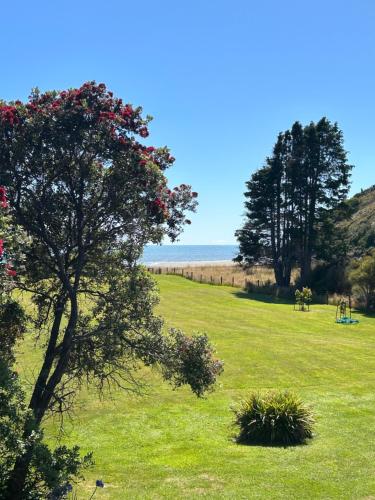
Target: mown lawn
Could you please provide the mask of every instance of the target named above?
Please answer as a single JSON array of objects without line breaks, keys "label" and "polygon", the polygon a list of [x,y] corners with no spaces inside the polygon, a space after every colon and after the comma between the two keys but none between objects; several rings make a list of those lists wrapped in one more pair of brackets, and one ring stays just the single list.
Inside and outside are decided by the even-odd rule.
[{"label": "mown lawn", "polygon": [[[375,498],[375,319],[358,315],[360,325],[342,326],[334,324],[335,307],[315,305],[309,313],[294,312],[290,304],[276,304],[248,298],[244,293],[232,288],[200,284],[174,276],[159,276],[161,303],[159,309],[168,326],[178,326],[187,332],[206,331],[216,346],[218,355],[225,363],[225,371],[216,390],[205,399],[198,400],[185,389],[173,391],[153,371],[145,374],[150,386],[143,397],[116,392],[108,399],[101,401],[92,393],[82,392],[73,422],[66,421],[63,441],[70,444],[79,443],[84,451],[93,450],[96,463],[95,468],[86,474],[87,481],[79,487],[78,499],[87,498],[95,478],[102,478],[107,487],[97,493],[97,498],[123,499],[148,498],[287,498]],[[317,420],[316,436],[308,445],[289,448],[253,447],[237,445],[233,441],[232,414],[229,407],[253,389],[285,388],[294,390],[313,406]],[[33,354],[25,352],[26,360],[21,363],[25,375],[31,376]],[[46,421],[48,437],[54,441],[55,423]]]}]

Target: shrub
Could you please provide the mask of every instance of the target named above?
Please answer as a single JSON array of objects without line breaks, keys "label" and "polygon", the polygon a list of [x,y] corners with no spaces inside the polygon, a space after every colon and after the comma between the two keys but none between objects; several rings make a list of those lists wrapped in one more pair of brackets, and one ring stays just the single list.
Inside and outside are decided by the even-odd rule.
[{"label": "shrub", "polygon": [[295,292],[295,299],[296,303],[301,311],[305,311],[307,307],[307,309],[309,309],[309,305],[312,300],[312,292],[310,288],[304,287],[303,286],[302,290],[298,290],[298,288]]},{"label": "shrub", "polygon": [[237,442],[245,444],[284,445],[288,445],[301,444],[313,436],[312,430],[314,421],[311,411],[296,395],[287,391],[276,392],[272,391],[262,395],[258,393],[251,394],[249,398],[241,402],[238,408],[234,409],[235,417],[235,423],[239,428],[240,431],[237,437]]},{"label": "shrub", "polygon": [[360,302],[362,302],[367,312],[368,311],[375,308],[375,250],[363,257],[359,260],[353,263],[349,274],[349,278],[354,288],[354,290],[359,296]]}]

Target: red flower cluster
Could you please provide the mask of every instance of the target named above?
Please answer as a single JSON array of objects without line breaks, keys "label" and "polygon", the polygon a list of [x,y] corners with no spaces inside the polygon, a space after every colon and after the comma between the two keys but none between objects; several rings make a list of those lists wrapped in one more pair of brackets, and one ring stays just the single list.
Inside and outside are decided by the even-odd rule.
[{"label": "red flower cluster", "polygon": [[6,272],[8,276],[14,277],[18,274],[17,273],[14,269],[13,270],[10,264],[7,264],[6,267]]},{"label": "red flower cluster", "polygon": [[0,239],[0,259],[3,255],[4,251],[4,240]]},{"label": "red flower cluster", "polygon": [[116,118],[116,114],[113,112],[104,111],[100,111],[99,116],[99,121],[103,121],[108,119],[109,120],[115,120]]},{"label": "red flower cluster", "polygon": [[125,105],[123,109],[121,111],[121,116],[124,118],[128,118],[132,117],[133,113],[133,110],[131,106],[129,105]]},{"label": "red flower cluster", "polygon": [[15,106],[11,106],[5,105],[4,106],[0,106],[0,119],[5,122],[10,124],[12,126],[17,123],[19,123],[19,118],[17,112],[17,110]]},{"label": "red flower cluster", "polygon": [[8,207],[8,203],[6,195],[6,189],[4,186],[0,186],[0,205],[2,208],[6,208]]},{"label": "red flower cluster", "polygon": [[166,210],[167,206],[166,203],[159,198],[158,198],[154,200],[154,204],[158,207],[163,210]]}]

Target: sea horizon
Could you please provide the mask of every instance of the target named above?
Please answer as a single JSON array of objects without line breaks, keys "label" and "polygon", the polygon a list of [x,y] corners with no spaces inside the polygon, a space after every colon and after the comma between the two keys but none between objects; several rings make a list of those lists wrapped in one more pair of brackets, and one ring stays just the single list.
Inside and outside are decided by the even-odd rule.
[{"label": "sea horizon", "polygon": [[182,244],[167,244],[163,245],[148,245],[145,247],[141,262],[148,265],[155,265],[169,263],[182,263],[205,262],[209,263],[214,262],[231,262],[238,252],[238,245],[232,244],[190,244],[186,245]]}]

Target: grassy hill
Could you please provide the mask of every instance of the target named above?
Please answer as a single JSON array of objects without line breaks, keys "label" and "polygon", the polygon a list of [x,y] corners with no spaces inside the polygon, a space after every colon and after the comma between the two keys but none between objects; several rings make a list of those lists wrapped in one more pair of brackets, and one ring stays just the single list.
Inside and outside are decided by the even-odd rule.
[{"label": "grassy hill", "polygon": [[[333,306],[315,305],[309,313],[294,312],[290,304],[274,303],[251,299],[241,291],[229,287],[200,284],[175,276],[158,276],[161,293],[160,313],[165,317],[168,326],[178,326],[187,331],[207,331],[225,364],[225,371],[216,390],[205,399],[198,400],[186,389],[172,391],[154,371],[143,371],[149,386],[144,397],[116,392],[102,402],[94,393],[83,390],[73,420],[66,419],[63,441],[70,444],[79,443],[84,451],[94,450],[96,467],[87,474],[87,481],[79,487],[78,498],[89,498],[94,479],[101,478],[107,485],[95,495],[97,499],[222,498],[234,499],[257,498],[309,499],[314,498],[372,498],[375,493],[375,449],[373,445],[373,432],[375,421],[375,319],[359,315],[360,323],[351,327],[334,324],[335,310]],[[236,445],[233,441],[232,415],[229,407],[253,389],[286,388],[294,390],[313,407],[317,419],[316,436],[307,446],[280,448]],[[25,344],[20,366],[26,381],[32,377],[38,357],[31,339]],[[46,420],[47,438],[55,442],[57,422]]]},{"label": "grassy hill", "polygon": [[352,207],[353,212],[349,220],[343,222],[342,225],[345,229],[347,233],[349,242],[354,254],[359,255],[363,254],[368,248],[375,246],[375,186],[373,186],[355,195],[349,202]]}]

